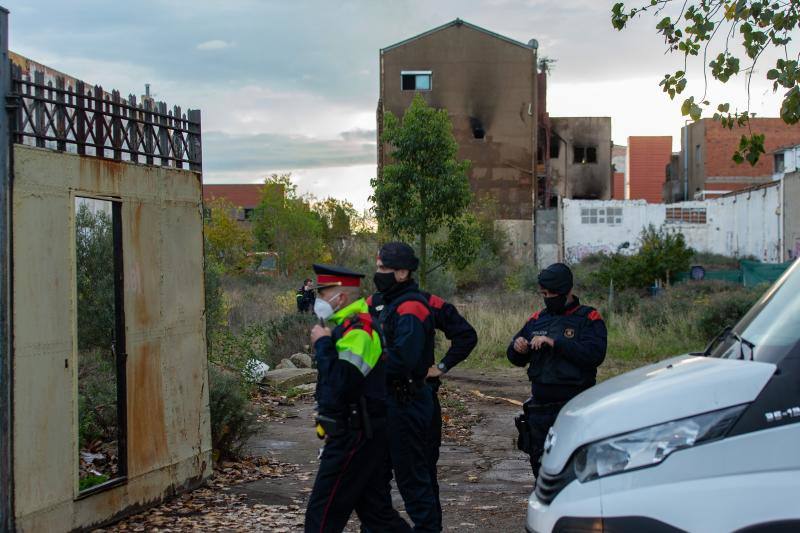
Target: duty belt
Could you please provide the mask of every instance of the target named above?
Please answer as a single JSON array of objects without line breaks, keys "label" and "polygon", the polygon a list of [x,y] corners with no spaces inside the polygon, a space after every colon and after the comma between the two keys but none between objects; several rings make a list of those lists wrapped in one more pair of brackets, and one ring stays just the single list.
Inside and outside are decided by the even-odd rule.
[{"label": "duty belt", "polygon": [[367,410],[366,399],[361,397],[358,404],[352,404],[348,405],[348,413],[346,417],[340,418],[335,418],[320,414],[316,416],[315,420],[317,431],[317,435],[321,440],[326,436],[339,436],[344,434],[348,431],[363,431],[367,439],[373,438],[373,428],[382,426],[383,420],[372,419],[369,415]]},{"label": "duty belt", "polygon": [[425,387],[425,383],[424,379],[404,378],[389,381],[388,386],[388,391],[400,404],[408,404],[413,400],[421,389]]}]

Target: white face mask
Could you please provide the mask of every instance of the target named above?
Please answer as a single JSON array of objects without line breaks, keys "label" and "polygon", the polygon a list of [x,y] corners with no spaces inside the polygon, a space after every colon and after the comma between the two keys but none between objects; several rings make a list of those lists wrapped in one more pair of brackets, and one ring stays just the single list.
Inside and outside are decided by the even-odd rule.
[{"label": "white face mask", "polygon": [[[317,298],[314,303],[314,312],[320,319],[325,320],[329,319],[336,311],[333,307],[330,302],[321,298]],[[336,298],[342,293],[337,293],[332,299]]]}]

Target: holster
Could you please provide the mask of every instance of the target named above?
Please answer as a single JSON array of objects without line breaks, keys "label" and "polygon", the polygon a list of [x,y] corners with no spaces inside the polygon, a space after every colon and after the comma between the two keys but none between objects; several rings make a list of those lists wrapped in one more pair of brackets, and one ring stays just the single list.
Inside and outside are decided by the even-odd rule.
[{"label": "holster", "polygon": [[320,438],[327,436],[336,437],[344,434],[350,430],[357,431],[362,430],[366,438],[369,439],[373,437],[373,425],[367,409],[366,399],[362,396],[359,400],[359,404],[352,404],[348,405],[348,412],[346,418],[339,419],[323,415],[317,415],[315,419],[316,424],[322,427],[324,434]]},{"label": "holster", "polygon": [[329,436],[333,437],[342,435],[347,430],[342,421],[328,416],[318,414],[315,418],[316,425],[321,426],[323,430],[323,433],[318,435],[320,439]]},{"label": "holster", "polygon": [[517,447],[526,454],[539,456],[543,452],[542,445],[546,436],[546,431],[540,425],[532,425],[530,421],[531,416],[535,416],[538,412],[545,415],[558,412],[565,403],[536,404],[533,400],[533,398],[529,398],[523,405],[523,413],[515,417],[515,424],[519,433],[517,441]]},{"label": "holster", "polygon": [[527,414],[523,413],[516,416],[514,420],[518,433],[517,444],[517,448],[525,453],[530,455],[532,450],[531,433],[529,424],[527,418]]}]

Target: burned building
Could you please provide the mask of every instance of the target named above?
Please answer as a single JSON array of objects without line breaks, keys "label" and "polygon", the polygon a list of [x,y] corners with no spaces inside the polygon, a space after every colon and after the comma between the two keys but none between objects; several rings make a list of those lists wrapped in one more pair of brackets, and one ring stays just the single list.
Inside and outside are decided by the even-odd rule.
[{"label": "burned building", "polygon": [[[417,93],[423,95],[428,104],[434,107],[447,109],[453,124],[453,133],[459,145],[459,158],[471,160],[470,181],[475,196],[487,195],[497,201],[500,218],[531,220],[533,205],[533,180],[537,117],[537,43],[532,39],[527,45],[460,20],[455,21],[380,50],[380,97],[378,113],[378,132],[382,131],[384,112],[390,112],[401,117]],[[379,154],[379,168],[385,164],[385,151]]]},{"label": "burned building", "polygon": [[[524,43],[457,19],[446,24],[382,49],[380,53],[380,92],[377,113],[378,139],[382,133],[385,113],[390,112],[401,118],[417,93],[422,95],[430,106],[447,110],[453,125],[453,133],[459,145],[458,158],[471,160],[469,177],[472,190],[479,202],[487,198],[497,206],[497,217],[511,237],[512,254],[520,260],[537,255],[533,242],[536,210],[556,209],[559,197],[607,199],[611,197],[611,118],[598,117],[550,118],[547,112],[547,62],[538,60],[538,41],[532,39]],[[378,173],[387,162],[386,147],[378,141]],[[543,226],[551,227],[555,214],[543,213]],[[537,234],[537,246],[551,237]],[[552,236],[554,250],[556,231],[553,227]]]}]

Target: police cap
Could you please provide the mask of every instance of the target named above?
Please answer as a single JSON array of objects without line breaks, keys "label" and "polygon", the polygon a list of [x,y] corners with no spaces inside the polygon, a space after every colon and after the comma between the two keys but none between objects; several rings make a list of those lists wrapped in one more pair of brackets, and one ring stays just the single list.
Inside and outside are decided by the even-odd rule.
[{"label": "police cap", "polygon": [[318,289],[335,286],[356,287],[360,287],[360,281],[365,275],[340,266],[317,264],[313,264],[313,269],[317,277],[317,283],[314,287]]},{"label": "police cap", "polygon": [[568,294],[573,287],[573,275],[569,267],[562,263],[555,263],[542,270],[538,276],[538,283],[544,289],[559,294]]},{"label": "police cap", "polygon": [[416,271],[419,265],[419,260],[416,256],[412,247],[405,243],[399,242],[391,242],[382,246],[378,256],[384,266],[394,269],[406,269],[410,271]]}]

